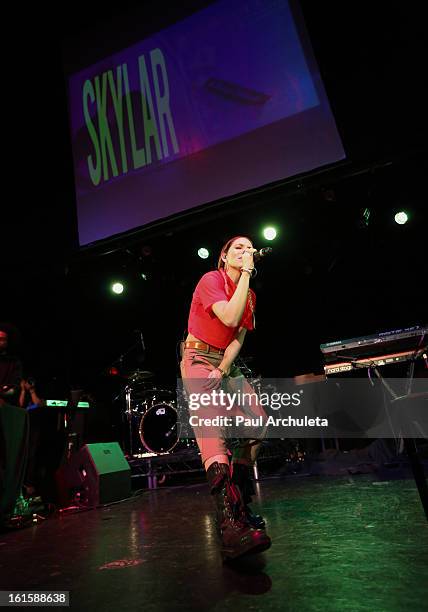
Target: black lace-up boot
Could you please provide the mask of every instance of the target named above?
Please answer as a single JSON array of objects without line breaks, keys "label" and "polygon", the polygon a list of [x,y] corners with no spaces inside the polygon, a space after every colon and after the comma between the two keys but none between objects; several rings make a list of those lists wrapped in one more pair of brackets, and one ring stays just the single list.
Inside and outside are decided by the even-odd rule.
[{"label": "black lace-up boot", "polygon": [[222,543],[222,554],[225,559],[233,559],[246,554],[253,554],[261,552],[269,548],[271,544],[271,540],[263,530],[253,528],[246,519],[243,510],[243,506],[239,490],[231,478],[229,464],[214,462],[207,471],[207,477],[216,505],[218,526]]}]

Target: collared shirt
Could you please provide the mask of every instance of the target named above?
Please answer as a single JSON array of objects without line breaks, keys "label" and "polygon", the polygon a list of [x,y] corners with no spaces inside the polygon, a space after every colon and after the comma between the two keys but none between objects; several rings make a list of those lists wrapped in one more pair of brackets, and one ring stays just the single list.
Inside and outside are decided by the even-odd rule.
[{"label": "collared shirt", "polygon": [[197,338],[217,348],[225,349],[235,337],[239,327],[244,327],[249,330],[254,330],[253,320],[256,298],[254,291],[250,289],[251,298],[248,298],[239,326],[235,327],[228,327],[212,312],[212,305],[217,302],[230,300],[236,289],[236,285],[228,275],[218,270],[209,272],[202,276],[195,289],[191,305],[188,324],[188,331]]}]

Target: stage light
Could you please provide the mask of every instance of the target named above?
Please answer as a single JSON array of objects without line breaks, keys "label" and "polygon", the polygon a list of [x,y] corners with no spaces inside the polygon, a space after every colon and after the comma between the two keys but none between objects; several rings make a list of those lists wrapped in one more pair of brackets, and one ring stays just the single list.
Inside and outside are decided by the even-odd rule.
[{"label": "stage light", "polygon": [[204,248],[199,248],[198,250],[198,254],[200,258],[205,259],[206,259],[209,257],[209,253],[208,249]]},{"label": "stage light", "polygon": [[405,224],[408,220],[408,216],[406,212],[402,211],[399,211],[401,212],[396,213],[394,218],[396,223],[400,225],[401,225]]},{"label": "stage light", "polygon": [[120,282],[116,282],[111,285],[111,291],[116,294],[119,295],[123,293],[124,289],[124,285]]},{"label": "stage light", "polygon": [[277,235],[277,230],[273,227],[270,226],[263,229],[263,235],[265,239],[270,241],[275,239]]}]

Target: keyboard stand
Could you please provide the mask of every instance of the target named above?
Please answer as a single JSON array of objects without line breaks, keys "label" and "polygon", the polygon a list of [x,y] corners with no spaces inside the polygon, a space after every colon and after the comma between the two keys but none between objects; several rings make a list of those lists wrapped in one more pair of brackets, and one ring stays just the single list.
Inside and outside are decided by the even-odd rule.
[{"label": "keyboard stand", "polygon": [[[402,437],[403,445],[408,457],[421,502],[428,521],[428,487],[426,478],[424,468],[418,456],[416,442],[414,438]],[[410,365],[408,377],[409,381],[407,387],[407,394],[399,397],[383,378],[378,368],[372,368],[376,375],[385,387],[391,397],[391,402],[395,403],[399,402],[400,407],[405,411],[407,403],[416,399],[420,400],[421,396],[428,399],[428,392],[424,393],[411,393],[411,389],[413,380],[414,368],[414,360]]]}]

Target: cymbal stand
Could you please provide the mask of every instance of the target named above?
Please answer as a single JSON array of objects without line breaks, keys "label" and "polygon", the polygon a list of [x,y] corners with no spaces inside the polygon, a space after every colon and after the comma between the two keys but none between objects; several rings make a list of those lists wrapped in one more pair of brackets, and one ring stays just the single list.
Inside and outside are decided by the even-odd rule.
[{"label": "cymbal stand", "polygon": [[126,404],[125,414],[127,414],[129,431],[129,449],[130,455],[132,458],[133,452],[132,428],[132,416],[131,393],[131,387],[126,385],[125,390],[125,406]]}]

